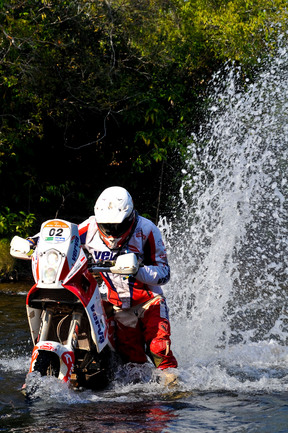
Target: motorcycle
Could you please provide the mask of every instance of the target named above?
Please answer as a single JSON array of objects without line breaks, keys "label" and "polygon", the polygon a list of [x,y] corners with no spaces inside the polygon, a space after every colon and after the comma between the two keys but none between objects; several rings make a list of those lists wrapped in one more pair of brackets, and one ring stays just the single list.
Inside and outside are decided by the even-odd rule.
[{"label": "motorcycle", "polygon": [[10,253],[13,257],[31,260],[32,264],[32,271],[35,283],[27,294],[26,303],[27,316],[34,347],[32,353],[28,377],[30,373],[39,372],[41,376],[52,375],[76,388],[103,389],[109,382],[116,357],[113,332],[113,321],[106,315],[105,302],[102,298],[94,273],[109,272],[127,275],[134,273],[138,265],[136,255],[132,253],[119,256],[115,262],[100,262],[90,265],[88,258],[81,246],[80,238],[77,225],[61,219],[53,219],[42,223],[37,245],[35,250],[31,250],[31,245],[28,240],[15,236],[12,240],[10,246]]}]

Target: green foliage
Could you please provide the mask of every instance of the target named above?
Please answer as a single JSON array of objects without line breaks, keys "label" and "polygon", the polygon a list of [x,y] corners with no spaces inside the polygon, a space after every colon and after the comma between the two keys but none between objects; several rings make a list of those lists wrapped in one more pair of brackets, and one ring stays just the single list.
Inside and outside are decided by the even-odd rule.
[{"label": "green foliage", "polygon": [[10,240],[6,239],[0,239],[0,279],[5,278],[5,279],[9,277],[12,273],[14,269],[15,264],[15,260],[10,254]]},{"label": "green foliage", "polygon": [[[2,194],[2,205],[12,209],[24,209],[28,216],[31,210],[42,216],[66,211],[86,214],[88,204],[94,201],[101,190],[110,184],[120,184],[137,193],[140,208],[145,200],[147,210],[158,200],[163,161],[167,162],[164,174],[172,196],[170,177],[178,178],[191,132],[197,129],[205,111],[206,88],[213,73],[228,60],[240,62],[246,74],[252,74],[260,59],[275,49],[278,34],[287,30],[287,2],[283,0],[137,0],[106,0],[94,2],[87,0],[56,0],[52,2],[44,0],[10,0],[0,12],[0,183],[7,185]],[[178,181],[174,181],[174,189],[178,190]],[[145,194],[148,184],[150,197]],[[154,180],[151,187],[151,172]]]},{"label": "green foliage", "polygon": [[211,0],[207,2],[197,1],[186,1],[185,10],[189,15],[189,10],[197,4],[197,12],[194,16],[196,25],[205,36],[207,46],[216,58],[223,60],[229,59],[239,61],[243,65],[247,64],[254,65],[273,48],[280,30],[283,34],[287,28],[287,2],[283,0],[253,0],[215,1]]},{"label": "green foliage", "polygon": [[5,207],[0,213],[0,237],[5,238],[11,238],[16,235],[23,237],[28,237],[28,235],[31,235],[31,229],[33,226],[35,219],[35,214],[27,214],[21,210],[17,214],[10,211],[9,207]]}]

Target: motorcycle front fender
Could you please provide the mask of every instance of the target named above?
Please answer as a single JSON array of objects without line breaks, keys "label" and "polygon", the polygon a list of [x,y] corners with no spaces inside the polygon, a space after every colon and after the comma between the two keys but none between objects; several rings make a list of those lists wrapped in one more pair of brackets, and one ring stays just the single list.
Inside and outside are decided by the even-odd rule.
[{"label": "motorcycle front fender", "polygon": [[37,359],[40,352],[51,352],[57,355],[59,359],[59,373],[58,378],[67,383],[70,379],[74,364],[75,360],[74,352],[70,347],[54,341],[43,341],[36,344],[33,349],[30,367],[29,372],[37,371]]}]

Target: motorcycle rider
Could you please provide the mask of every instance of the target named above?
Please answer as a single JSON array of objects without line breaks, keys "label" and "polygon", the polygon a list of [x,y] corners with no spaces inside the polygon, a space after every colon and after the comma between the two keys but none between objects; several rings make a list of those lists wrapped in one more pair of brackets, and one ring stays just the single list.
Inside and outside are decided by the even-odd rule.
[{"label": "motorcycle rider", "polygon": [[95,261],[104,260],[114,260],[120,255],[128,253],[135,253],[141,265],[136,274],[126,276],[102,272],[101,275],[107,287],[107,300],[113,306],[114,318],[116,325],[116,334],[117,350],[125,362],[140,363],[147,362],[147,353],[156,367],[162,370],[172,367],[177,368],[177,362],[171,350],[170,329],[168,310],[161,286],[170,280],[170,269],[168,264],[166,251],[159,228],[149,220],[139,215],[135,209],[131,196],[127,190],[117,185],[106,189],[101,193],[95,204],[95,214],[79,225],[79,232],[82,244],[92,255]]}]

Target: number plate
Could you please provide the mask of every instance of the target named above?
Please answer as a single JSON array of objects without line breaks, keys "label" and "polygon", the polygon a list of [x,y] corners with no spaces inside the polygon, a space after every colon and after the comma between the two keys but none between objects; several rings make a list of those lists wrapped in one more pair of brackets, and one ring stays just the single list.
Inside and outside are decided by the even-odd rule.
[{"label": "number plate", "polygon": [[41,232],[42,238],[47,242],[64,242],[69,238],[70,234],[70,229],[69,225],[68,225],[62,221],[57,220],[53,220],[44,225]]}]

